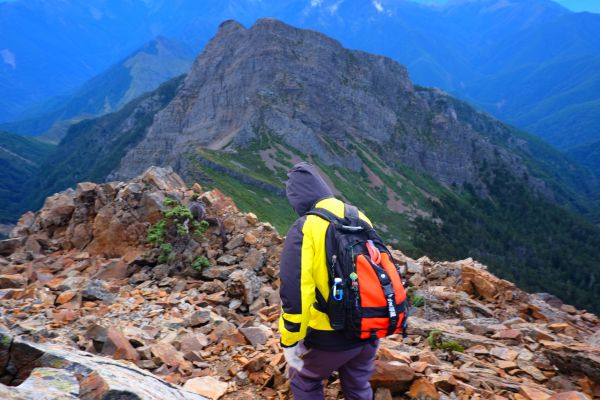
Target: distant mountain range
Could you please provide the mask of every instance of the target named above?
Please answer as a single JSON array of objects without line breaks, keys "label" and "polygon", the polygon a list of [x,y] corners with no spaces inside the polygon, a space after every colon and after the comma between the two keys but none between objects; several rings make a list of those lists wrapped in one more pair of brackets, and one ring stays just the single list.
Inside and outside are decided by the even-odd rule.
[{"label": "distant mountain range", "polygon": [[387,239],[409,254],[454,258],[472,256],[491,265],[499,273],[531,289],[549,291],[581,305],[597,305],[595,273],[600,266],[596,250],[600,244],[600,228],[584,220],[600,221],[599,180],[542,141],[512,128],[437,89],[414,86],[405,68],[391,59],[345,48],[324,34],[297,29],[273,19],[261,19],[248,30],[235,21],[225,22],[186,75],[165,83],[156,90],[135,99],[119,111],[74,124],[54,152],[44,161],[24,203],[36,209],[45,196],[81,181],[120,179],[136,175],[150,165],[171,165],[186,179],[225,190],[244,209],[252,210],[285,232],[295,216],[283,196],[285,171],[300,159],[315,162],[341,198],[362,207]]},{"label": "distant mountain range", "polygon": [[27,111],[23,120],[5,124],[1,127],[11,132],[27,135],[43,135],[42,139],[51,142],[58,142],[72,123],[82,119],[101,115],[119,110],[127,103],[145,93],[153,90],[166,81],[176,76],[186,73],[193,61],[194,53],[184,45],[159,36],[123,60],[112,66],[106,71],[86,82],[72,93],[52,100]]},{"label": "distant mountain range", "polygon": [[[0,3],[0,48],[4,62],[0,64],[0,121],[13,120],[38,100],[70,92],[158,34],[175,38],[199,51],[223,19],[234,18],[249,26],[258,17],[273,16],[298,26],[321,31],[339,40],[346,46],[389,56],[407,66],[414,81],[420,84],[439,87],[482,108],[505,121],[537,135],[563,150],[600,140],[600,40],[600,14],[574,13],[550,0],[488,0],[454,1],[441,6],[429,6],[410,1],[334,0],[220,0],[194,1],[138,0],[127,2],[93,0],[85,3],[67,1],[56,4],[41,0]],[[60,21],[78,21],[80,25],[66,24]],[[17,35],[13,32],[29,32],[29,35]]]}]

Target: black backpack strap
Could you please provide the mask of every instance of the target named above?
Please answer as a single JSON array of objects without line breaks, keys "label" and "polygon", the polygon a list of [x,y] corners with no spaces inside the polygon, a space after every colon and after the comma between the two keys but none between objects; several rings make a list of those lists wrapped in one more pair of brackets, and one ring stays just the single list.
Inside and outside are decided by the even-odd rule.
[{"label": "black backpack strap", "polygon": [[358,211],[356,207],[346,204],[345,203],[344,214],[344,219],[341,219],[331,212],[323,208],[314,208],[304,215],[313,215],[318,216],[334,225],[338,229],[348,232],[357,232],[362,231],[365,229],[360,222]]},{"label": "black backpack strap", "polygon": [[338,224],[341,222],[339,218],[334,214],[328,210],[323,208],[313,208],[313,209],[306,213],[305,215],[313,215],[318,216],[323,219],[333,224]]}]

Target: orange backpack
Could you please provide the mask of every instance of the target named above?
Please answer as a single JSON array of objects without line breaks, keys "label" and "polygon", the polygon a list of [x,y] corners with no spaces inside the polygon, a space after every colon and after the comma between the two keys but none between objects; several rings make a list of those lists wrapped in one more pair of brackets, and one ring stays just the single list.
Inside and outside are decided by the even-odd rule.
[{"label": "orange backpack", "polygon": [[344,331],[347,337],[369,340],[399,333],[406,335],[408,309],[405,290],[399,269],[392,256],[374,229],[360,218],[357,208],[345,203],[344,218],[340,219],[328,210],[314,207],[307,215],[315,215],[330,222],[326,235],[326,255],[330,287],[330,291],[327,300],[317,288],[315,308],[328,315],[332,328],[337,331]]}]

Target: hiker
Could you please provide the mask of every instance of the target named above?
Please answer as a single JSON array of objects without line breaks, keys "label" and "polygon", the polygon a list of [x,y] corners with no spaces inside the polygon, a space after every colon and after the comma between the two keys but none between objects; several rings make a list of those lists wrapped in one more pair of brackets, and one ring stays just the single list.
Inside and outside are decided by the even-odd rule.
[{"label": "hiker", "polygon": [[[335,198],[330,188],[311,164],[300,162],[289,171],[286,192],[288,200],[299,217],[288,232],[281,257],[280,269],[282,312],[279,324],[284,355],[288,364],[288,374],[294,399],[324,399],[322,381],[330,377],[333,371],[338,371],[346,400],[371,400],[373,395],[369,380],[374,370],[374,361],[378,344],[378,338],[400,332],[405,326],[404,309],[406,296],[397,269],[366,216],[355,208]],[[360,307],[359,284],[374,293],[367,280],[374,276],[382,296],[373,299],[378,307],[373,317],[356,321],[346,316],[344,303],[350,301]],[[369,237],[369,245],[362,241],[357,253],[369,252],[370,256],[362,255],[349,263],[336,247],[336,243],[352,237]],[[341,223],[342,233],[335,243],[328,232],[329,225]],[[386,280],[380,284],[375,267]],[[340,262],[332,266],[329,261],[338,257]],[[358,324],[359,328],[351,332],[349,328]]]}]

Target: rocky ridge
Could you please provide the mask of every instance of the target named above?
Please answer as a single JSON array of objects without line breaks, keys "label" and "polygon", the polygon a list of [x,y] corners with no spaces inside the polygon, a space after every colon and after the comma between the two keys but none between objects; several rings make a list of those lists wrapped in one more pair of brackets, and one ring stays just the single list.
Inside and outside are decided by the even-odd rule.
[{"label": "rocky ridge", "polygon": [[[204,191],[198,183],[189,189],[171,169],[152,168],[130,182],[86,183],[48,198],[40,212],[24,214],[8,240],[0,241],[0,397],[10,399],[107,399],[117,395],[134,399],[256,399],[284,399],[290,396],[277,330],[279,310],[278,261],[283,239],[271,225],[238,210],[234,203],[218,190]],[[425,257],[415,261],[394,250],[408,284],[412,304],[408,338],[392,337],[382,340],[372,381],[376,399],[600,399],[600,321],[595,315],[560,302],[550,295],[527,293],[489,273],[486,267],[470,259],[454,262],[434,262]],[[188,206],[195,193],[204,201],[209,216],[221,218],[228,239],[224,247],[216,227],[210,227],[201,239],[187,241],[180,254],[206,258],[208,265],[198,268],[176,259],[161,263],[158,251],[146,242],[148,230],[169,210],[165,198]],[[326,386],[327,399],[342,398],[339,381],[334,375]]]},{"label": "rocky ridge", "polygon": [[414,87],[405,67],[389,58],[343,48],[337,41],[317,32],[295,28],[275,19],[263,17],[248,29],[235,21],[225,21],[194,63],[173,100],[159,112],[142,140],[128,151],[111,175],[111,179],[129,179],[143,172],[148,165],[171,165],[179,173],[187,176],[191,169],[187,160],[194,157],[193,149],[199,146],[215,149],[233,149],[247,146],[265,134],[272,134],[301,153],[318,158],[328,165],[341,166],[359,172],[365,162],[352,144],[360,143],[381,156],[390,166],[405,165],[427,174],[446,186],[470,184],[485,196],[488,187],[480,171],[485,166],[504,168],[519,181],[525,173],[530,176],[528,186],[550,197],[554,194],[527,166],[522,155],[529,156],[528,143],[498,121],[457,101],[441,91]]}]

